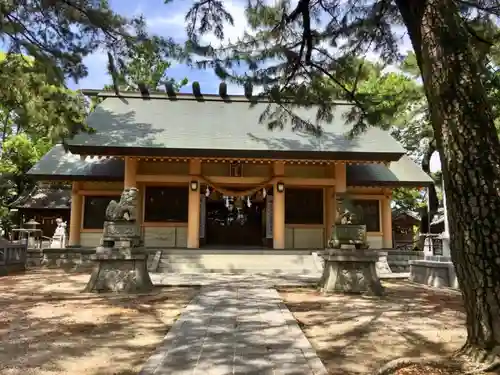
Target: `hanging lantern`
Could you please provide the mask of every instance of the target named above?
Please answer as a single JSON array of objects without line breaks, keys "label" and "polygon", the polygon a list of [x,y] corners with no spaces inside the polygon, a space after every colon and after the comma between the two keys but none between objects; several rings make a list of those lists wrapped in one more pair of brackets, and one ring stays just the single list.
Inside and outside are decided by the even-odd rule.
[{"label": "hanging lantern", "polygon": [[254,200],[258,202],[262,201],[263,197],[263,195],[261,191],[257,191],[254,196]]},{"label": "hanging lantern", "polygon": [[209,199],[213,200],[217,200],[222,199],[221,194],[219,193],[214,189],[212,189],[209,196]]},{"label": "hanging lantern", "polygon": [[210,190],[208,184],[206,187],[205,196],[208,198],[210,195]]},{"label": "hanging lantern", "polygon": [[252,206],[252,202],[251,201],[250,196],[247,196],[247,207],[251,208],[250,207]]},{"label": "hanging lantern", "polygon": [[266,198],[267,192],[265,188],[264,188],[262,192],[263,199],[264,198]]},{"label": "hanging lantern", "polygon": [[241,209],[243,208],[244,198],[242,197],[238,197],[236,200],[235,204],[236,208]]}]

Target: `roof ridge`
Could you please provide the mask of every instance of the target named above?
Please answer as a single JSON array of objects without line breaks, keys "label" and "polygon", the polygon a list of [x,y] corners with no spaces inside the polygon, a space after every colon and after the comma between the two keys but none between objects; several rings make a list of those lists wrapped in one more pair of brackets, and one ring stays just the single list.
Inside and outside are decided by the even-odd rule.
[{"label": "roof ridge", "polygon": [[[218,94],[210,94],[212,93],[197,95],[186,93],[177,93],[174,95],[170,95],[165,91],[155,90],[157,91],[149,91],[147,95],[142,94],[140,91],[124,91],[117,93],[112,90],[86,89],[81,89],[80,91],[83,95],[91,97],[112,98],[139,99],[148,100],[152,99],[159,100],[169,100],[173,101],[182,100],[186,100],[203,102],[208,101],[232,103],[230,102],[249,103],[276,103],[276,102],[267,97],[260,97],[257,95],[250,97],[241,94],[222,96]],[[354,105],[347,101],[339,100],[331,101],[331,104],[340,105]],[[289,103],[294,101],[292,96],[288,97],[284,97],[282,102]],[[309,105],[318,105],[321,103],[309,103]]]}]

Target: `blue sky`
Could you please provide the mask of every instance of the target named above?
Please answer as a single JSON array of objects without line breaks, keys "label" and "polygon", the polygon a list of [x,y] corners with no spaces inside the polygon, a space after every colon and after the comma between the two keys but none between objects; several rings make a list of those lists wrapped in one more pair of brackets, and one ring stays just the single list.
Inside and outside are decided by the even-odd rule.
[{"label": "blue sky", "polygon": [[[131,16],[141,14],[145,16],[150,31],[155,34],[172,37],[177,41],[182,41],[186,39],[184,17],[192,1],[186,0],[174,0],[170,5],[165,5],[163,0],[142,0],[138,1],[126,0],[110,0],[113,9],[118,13],[125,16]],[[73,89],[98,89],[111,81],[107,71],[107,60],[104,51],[89,56],[84,60],[90,75],[76,83],[68,80],[68,86]],[[201,70],[189,67],[172,61],[172,66],[168,71],[168,76],[178,80],[188,77],[190,84],[194,81],[199,81],[203,93],[217,93],[220,81],[211,70]],[[243,0],[234,0],[225,6],[231,13],[235,21],[235,27],[228,26],[225,28],[226,38],[233,40],[242,35],[246,22],[244,18]],[[242,89],[234,85],[228,85],[229,94],[237,94],[242,93]],[[191,91],[191,85],[189,84],[182,91]],[[215,41],[214,37],[207,37],[207,40]]]},{"label": "blue sky", "polygon": [[[129,17],[140,14],[144,15],[151,33],[171,37],[180,42],[185,41],[186,35],[184,18],[187,11],[192,4],[192,0],[175,0],[166,6],[163,0],[110,0],[111,7],[119,14]],[[201,70],[173,62],[173,66],[168,71],[168,76],[178,80],[187,77],[190,83],[181,91],[186,92],[191,92],[191,84],[194,80],[199,82],[203,93],[217,93],[220,81],[211,70]],[[85,63],[89,71],[89,76],[76,83],[68,82],[69,87],[75,89],[98,89],[111,81],[107,73],[107,59],[104,52],[99,52],[86,58]],[[225,41],[233,41],[242,36],[247,25],[244,9],[246,0],[225,0],[224,5],[234,18],[234,26],[226,25],[225,30]],[[233,94],[243,94],[243,88],[228,83],[228,93]],[[205,36],[203,40],[217,46],[220,42],[212,36]],[[404,38],[401,48],[406,51],[410,46],[408,39]],[[367,58],[374,58],[369,52]]]},{"label": "blue sky", "polygon": [[[110,0],[111,7],[118,13],[125,16],[131,16],[143,14],[146,19],[149,29],[152,33],[171,37],[180,42],[186,40],[185,24],[184,17],[192,2],[191,0],[174,0],[170,5],[165,5],[163,0]],[[73,89],[99,89],[110,82],[110,78],[107,72],[107,59],[104,51],[100,51],[89,56],[84,60],[89,72],[88,76],[77,83],[68,80],[68,86]],[[181,91],[191,93],[191,84],[194,80],[199,82],[203,93],[217,93],[220,81],[211,70],[198,70],[172,61],[172,66],[168,72],[169,77],[180,80],[187,76],[190,83]],[[244,13],[244,7],[246,0],[226,0],[224,5],[234,18],[234,26],[227,25],[225,29],[226,40],[233,41],[242,35],[247,25]],[[242,94],[244,89],[230,83],[227,90],[231,94]],[[436,153],[433,158],[431,170],[440,170],[439,157]],[[406,37],[401,46],[402,50],[409,50],[410,44]],[[218,45],[214,37],[208,36],[204,39]]]}]

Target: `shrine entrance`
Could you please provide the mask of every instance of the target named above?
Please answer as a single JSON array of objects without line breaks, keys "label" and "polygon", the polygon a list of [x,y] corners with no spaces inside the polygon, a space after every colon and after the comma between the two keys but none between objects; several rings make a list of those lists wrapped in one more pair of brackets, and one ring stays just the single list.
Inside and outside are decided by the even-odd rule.
[{"label": "shrine entrance", "polygon": [[266,244],[266,200],[261,192],[248,196],[227,196],[216,192],[206,195],[205,204],[206,210],[205,245],[212,246],[257,247],[264,247]]}]

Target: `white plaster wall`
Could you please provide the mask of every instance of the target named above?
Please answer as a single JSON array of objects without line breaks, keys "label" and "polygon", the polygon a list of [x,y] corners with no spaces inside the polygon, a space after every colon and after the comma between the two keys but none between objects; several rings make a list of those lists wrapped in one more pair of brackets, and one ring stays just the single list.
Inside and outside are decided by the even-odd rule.
[{"label": "white plaster wall", "polygon": [[370,235],[368,232],[367,236],[367,240],[369,245],[371,249],[382,249],[383,247],[383,237],[380,235]]},{"label": "white plaster wall", "polygon": [[80,245],[83,247],[96,247],[100,245],[100,243],[102,236],[102,231],[98,232],[84,232],[80,234]]},{"label": "white plaster wall", "polygon": [[324,249],[324,228],[301,228],[285,227],[285,248],[290,249]]},{"label": "white plaster wall", "polygon": [[[145,246],[150,247],[173,247],[183,248],[187,247],[187,226],[180,226],[178,227],[144,227],[144,238]],[[96,247],[100,245],[102,235],[102,231],[98,232],[85,232],[81,233],[80,245],[84,247]]]},{"label": "white plaster wall", "polygon": [[176,247],[183,248],[187,247],[187,226],[181,226],[177,227],[144,227],[144,241],[146,247],[170,247],[172,248]]}]

